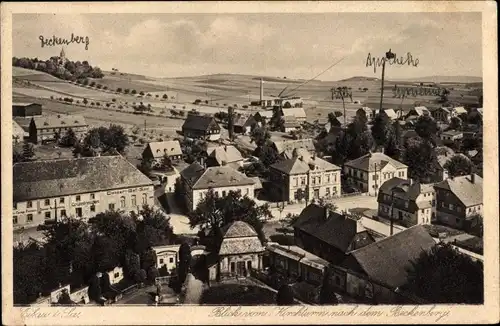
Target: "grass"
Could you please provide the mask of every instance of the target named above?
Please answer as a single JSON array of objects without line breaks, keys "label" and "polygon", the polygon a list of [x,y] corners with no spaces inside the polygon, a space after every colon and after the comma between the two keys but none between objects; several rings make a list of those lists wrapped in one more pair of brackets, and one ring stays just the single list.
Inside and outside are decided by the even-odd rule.
[{"label": "grass", "polygon": [[213,286],[205,291],[202,295],[200,303],[210,305],[272,305],[276,304],[275,297],[275,293],[265,288],[250,285],[230,284],[222,284]]},{"label": "grass", "polygon": [[458,241],[452,243],[456,246],[473,252],[478,254],[483,255],[483,241],[481,238],[477,237],[472,237],[466,240]]}]

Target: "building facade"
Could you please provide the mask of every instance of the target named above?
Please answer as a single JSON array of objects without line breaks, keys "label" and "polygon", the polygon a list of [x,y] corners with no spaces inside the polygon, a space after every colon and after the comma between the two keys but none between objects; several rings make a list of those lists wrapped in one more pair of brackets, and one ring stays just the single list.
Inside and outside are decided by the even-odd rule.
[{"label": "building facade", "polygon": [[483,216],[483,179],[478,175],[472,173],[469,175],[451,178],[435,184],[436,198],[436,217],[439,222],[457,229],[466,229],[471,221],[470,217],[478,214]]},{"label": "building facade", "polygon": [[183,194],[185,198],[187,208],[190,210],[195,210],[198,204],[206,195],[208,191],[213,190],[216,196],[225,197],[231,191],[239,192],[244,196],[253,199],[255,192],[255,181],[242,173],[229,166],[205,167],[196,162],[181,171],[180,175]]},{"label": "building facade", "polygon": [[47,141],[54,141],[57,133],[62,138],[69,129],[70,129],[74,132],[77,138],[83,137],[86,133],[88,129],[88,125],[83,116],[75,115],[55,115],[51,116],[47,116],[33,117],[29,126],[29,140],[34,143],[39,143]]},{"label": "building facade", "polygon": [[173,270],[177,268],[178,259],[180,245],[167,245],[163,246],[157,246],[151,247],[156,254],[157,259],[156,264],[157,269],[166,268],[170,274]]},{"label": "building facade", "polygon": [[35,227],[49,221],[55,221],[63,217],[69,217],[86,220],[100,213],[110,210],[118,210],[128,212],[137,212],[145,205],[154,206],[154,191],[152,181],[121,156],[105,156],[99,157],[64,159],[16,163],[13,167],[13,228],[28,227]]},{"label": "building facade", "polygon": [[419,224],[431,224],[435,219],[435,209],[436,205],[435,192],[434,188],[432,184],[422,184],[408,180],[397,178],[392,178],[382,185],[378,194],[378,215],[385,218],[397,221],[406,227],[408,227]]},{"label": "building facade", "polygon": [[172,141],[152,142],[148,143],[142,154],[142,159],[148,159],[152,160],[156,165],[161,164],[163,159],[165,155],[169,157],[172,161],[178,161],[183,159],[183,155],[179,141],[174,140]]},{"label": "building facade", "polygon": [[213,141],[220,139],[221,133],[221,129],[215,120],[214,116],[204,116],[192,114],[188,114],[188,115],[182,127],[182,132],[185,137],[196,139],[201,139]]},{"label": "building facade", "polygon": [[395,160],[384,154],[376,152],[377,153],[369,153],[359,158],[345,163],[344,166],[344,173],[349,181],[362,192],[368,193],[369,195],[376,196],[381,185],[388,180],[395,177],[406,179],[408,167],[404,164]]},{"label": "building facade", "polygon": [[305,149],[294,151],[293,158],[278,162],[270,166],[270,177],[276,197],[281,201],[294,202],[305,200],[309,201],[313,199],[328,198],[332,198],[340,196],[341,192],[341,168],[324,160],[319,158],[314,155],[310,155]]}]

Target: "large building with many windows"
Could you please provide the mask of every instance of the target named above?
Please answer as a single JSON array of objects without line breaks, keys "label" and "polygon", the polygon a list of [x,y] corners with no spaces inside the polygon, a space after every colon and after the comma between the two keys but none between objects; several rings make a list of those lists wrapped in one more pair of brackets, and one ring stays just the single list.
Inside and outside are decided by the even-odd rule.
[{"label": "large building with many windows", "polygon": [[119,210],[127,212],[140,210],[143,205],[154,205],[154,189],[152,181],[131,164],[123,156],[113,156],[91,157],[40,161],[17,163],[13,165],[13,224],[14,228],[37,226],[62,217],[72,217],[85,220],[107,210]]}]

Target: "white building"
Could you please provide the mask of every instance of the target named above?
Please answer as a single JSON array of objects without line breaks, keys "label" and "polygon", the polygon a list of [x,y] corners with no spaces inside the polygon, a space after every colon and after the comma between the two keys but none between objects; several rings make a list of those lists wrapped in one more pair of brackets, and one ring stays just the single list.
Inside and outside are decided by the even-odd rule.
[{"label": "white building", "polygon": [[404,164],[393,159],[382,153],[377,152],[373,153],[369,153],[363,156],[348,162],[344,163],[344,173],[353,185],[360,189],[363,192],[367,192],[371,195],[377,195],[380,187],[384,182],[394,177],[405,179],[407,178],[407,171],[408,167]]},{"label": "white building", "polygon": [[180,245],[165,245],[163,246],[156,246],[152,247],[156,254],[157,259],[156,266],[159,270],[161,268],[165,268],[170,272],[177,267],[179,251]]},{"label": "white building", "polygon": [[16,163],[13,167],[13,227],[34,227],[65,216],[83,219],[87,219],[107,210],[119,210],[127,212],[140,210],[143,205],[154,206],[154,191],[152,181],[143,174],[123,157],[119,155],[115,156],[89,157]]},{"label": "white building", "polygon": [[180,173],[185,196],[188,209],[195,210],[198,204],[204,197],[210,188],[214,191],[216,196],[224,197],[231,191],[237,191],[241,192],[242,196],[247,196],[253,199],[255,190],[255,181],[229,166],[219,166],[206,168],[198,163],[194,162]]}]

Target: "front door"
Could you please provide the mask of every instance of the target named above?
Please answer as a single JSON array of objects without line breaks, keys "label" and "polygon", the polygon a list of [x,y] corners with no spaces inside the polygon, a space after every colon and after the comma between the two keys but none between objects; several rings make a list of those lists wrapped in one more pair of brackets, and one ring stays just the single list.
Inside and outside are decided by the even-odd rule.
[{"label": "front door", "polygon": [[243,261],[241,262],[237,262],[237,275],[240,276],[245,276],[245,262]]},{"label": "front door", "polygon": [[319,199],[319,189],[314,189],[314,198]]}]

